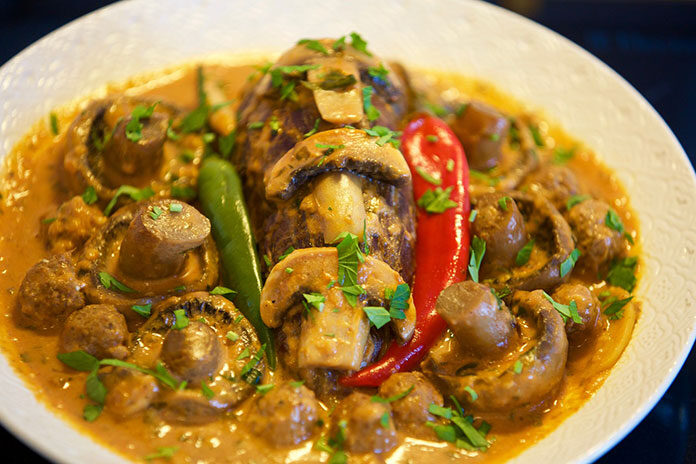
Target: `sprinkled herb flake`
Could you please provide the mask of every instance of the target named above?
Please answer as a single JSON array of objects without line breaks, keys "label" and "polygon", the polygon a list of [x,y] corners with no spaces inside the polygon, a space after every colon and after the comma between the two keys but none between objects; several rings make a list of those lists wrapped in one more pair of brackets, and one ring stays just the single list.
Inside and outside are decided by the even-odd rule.
[{"label": "sprinkled herb flake", "polygon": [[153,220],[157,220],[162,215],[164,211],[158,206],[153,206],[151,211],[149,211],[149,215]]},{"label": "sprinkled herb flake", "polygon": [[237,293],[236,291],[223,286],[217,286],[211,290],[210,293],[212,295],[226,295],[230,294],[232,295]]},{"label": "sprinkled herb flake", "polygon": [[107,289],[111,289],[112,287],[117,290],[124,293],[133,293],[136,291],[125,285],[120,282],[107,272],[102,271],[98,274],[101,284]]},{"label": "sprinkled herb flake", "polygon": [[396,394],[392,396],[385,398],[375,395],[371,397],[371,402],[388,404],[402,399],[409,395],[414,389],[416,385],[411,385],[409,388],[402,392]]},{"label": "sprinkled herb flake", "polygon": [[143,105],[137,105],[132,111],[130,120],[125,127],[125,132],[126,138],[132,142],[138,142],[142,137],[142,130],[144,126],[140,119],[146,119],[152,116],[153,113],[156,106],[159,102],[155,102],[151,106],[147,107]]},{"label": "sprinkled herb flake", "polygon": [[568,258],[561,263],[560,268],[560,277],[564,277],[571,272],[575,265],[581,253],[577,248],[573,249]]},{"label": "sprinkled herb flake", "polygon": [[367,117],[370,122],[377,120],[381,114],[377,109],[372,103],[373,86],[365,86],[362,90],[363,104],[365,113]]},{"label": "sprinkled herb flake", "polygon": [[418,199],[417,204],[429,213],[442,213],[448,209],[458,206],[458,203],[450,199],[450,196],[453,189],[453,185],[444,189],[437,187],[433,190],[429,189]]},{"label": "sprinkled herb flake", "polygon": [[454,160],[450,159],[449,159],[446,164],[446,169],[448,172],[452,172],[454,170],[455,164]]},{"label": "sprinkled herb flake", "polygon": [[470,261],[468,267],[468,271],[471,277],[474,282],[479,282],[479,271],[483,257],[484,257],[486,248],[486,242],[477,236],[474,236],[471,243],[471,252]]},{"label": "sprinkled herb flake", "polygon": [[214,391],[202,380],[201,382],[201,386],[202,394],[203,394],[205,398],[209,400],[213,398],[215,395]]},{"label": "sprinkled herb flake", "polygon": [[545,292],[543,292],[544,297],[550,302],[555,310],[560,314],[564,321],[564,322],[570,319],[575,323],[582,324],[583,322],[577,310],[577,303],[572,299],[569,305],[564,305],[555,301],[552,297]]},{"label": "sprinkled herb flake", "polygon": [[633,295],[629,297],[621,300],[616,299],[610,302],[606,307],[603,312],[606,315],[612,320],[617,320],[623,318],[623,308],[633,299]]},{"label": "sprinkled herb flake", "polygon": [[228,331],[226,334],[226,338],[232,342],[235,342],[240,338],[238,334],[232,331]]},{"label": "sprinkled herb flake", "polygon": [[110,201],[104,211],[104,216],[109,216],[115,207],[119,197],[122,195],[127,195],[135,201],[139,201],[147,199],[155,195],[151,187],[139,188],[127,185],[122,185],[117,190],[115,194]]},{"label": "sprinkled herb flake", "polygon": [[382,307],[370,306],[366,306],[362,308],[366,314],[371,324],[378,329],[390,322],[391,318],[389,311]]},{"label": "sprinkled herb flake", "polygon": [[86,205],[91,205],[97,202],[98,201],[98,197],[95,188],[92,186],[88,186],[81,196]]},{"label": "sprinkled herb flake", "polygon": [[442,185],[442,180],[439,176],[437,177],[431,174],[421,166],[417,166],[415,169],[418,174],[427,182],[433,185],[438,186]]},{"label": "sprinkled herb flake", "polygon": [[149,303],[148,304],[140,305],[132,305],[131,308],[132,310],[141,316],[147,318],[151,315],[151,309],[152,305],[153,304]]},{"label": "sprinkled herb flake", "polygon": [[637,281],[635,274],[637,263],[637,257],[628,257],[620,260],[615,260],[612,264],[606,278],[607,282],[612,285],[620,287],[631,293],[635,287]]},{"label": "sprinkled herb flake", "polygon": [[316,118],[314,124],[313,128],[309,131],[302,136],[306,138],[314,134],[318,131],[319,124],[320,122],[320,118]]},{"label": "sprinkled herb flake", "polygon": [[501,209],[506,212],[508,211],[507,201],[511,201],[511,198],[507,196],[503,196],[498,200],[498,204]]},{"label": "sprinkled herb flake", "polygon": [[566,202],[566,209],[569,210],[578,204],[579,204],[591,198],[591,196],[587,195],[578,194],[576,195],[572,195]]},{"label": "sprinkled herb flake", "polygon": [[174,309],[175,321],[173,328],[176,330],[180,330],[187,327],[189,324],[189,320],[184,309]]},{"label": "sprinkled herb flake", "polygon": [[317,40],[311,39],[302,39],[297,42],[298,45],[304,45],[307,49],[311,50],[316,51],[324,55],[329,55],[329,52],[323,44]]},{"label": "sprinkled herb flake", "polygon": [[143,459],[150,461],[156,459],[168,459],[172,458],[179,448],[175,446],[170,447],[161,447],[157,448],[157,452],[146,455]]},{"label": "sprinkled herb flake", "polygon": [[372,58],[372,53],[367,50],[367,42],[356,32],[351,32],[350,34],[352,47],[366,55]]},{"label": "sprinkled herb flake", "polygon": [[59,134],[59,124],[57,115],[53,112],[51,112],[49,116],[50,120],[50,125],[51,131],[54,136]]},{"label": "sprinkled herb flake", "polygon": [[529,260],[535,243],[535,239],[532,239],[524,245],[519,251],[516,256],[515,262],[517,266],[522,266],[526,264]]}]

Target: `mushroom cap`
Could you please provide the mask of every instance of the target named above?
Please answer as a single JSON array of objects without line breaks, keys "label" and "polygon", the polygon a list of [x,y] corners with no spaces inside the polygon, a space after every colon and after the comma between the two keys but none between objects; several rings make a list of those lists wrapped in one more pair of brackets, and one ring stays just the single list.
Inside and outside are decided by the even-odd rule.
[{"label": "mushroom cap", "polygon": [[222,345],[215,332],[211,327],[200,321],[195,320],[189,322],[187,326],[181,329],[171,329],[164,338],[160,357],[174,374],[192,384],[197,384],[209,377],[213,376],[218,370],[223,359]]},{"label": "mushroom cap", "polygon": [[289,199],[299,187],[312,178],[324,172],[344,170],[376,180],[395,185],[404,185],[411,182],[411,174],[407,164],[400,151],[388,143],[381,146],[376,144],[376,139],[360,129],[339,128],[320,132],[298,143],[275,163],[270,171],[265,174],[264,181],[266,188],[266,198]]},{"label": "mushroom cap", "polygon": [[[107,222],[85,245],[77,260],[77,274],[85,283],[85,294],[88,302],[94,304],[104,303],[115,305],[130,321],[139,320],[139,316],[130,309],[132,305],[141,305],[154,303],[174,294],[210,289],[215,286],[218,280],[218,253],[212,236],[208,236],[201,246],[187,252],[184,266],[177,274],[159,279],[145,280],[127,275],[121,271],[118,261],[120,247],[127,230],[143,203],[135,203],[122,208],[112,215]],[[105,287],[100,276],[104,271],[133,291],[122,291],[113,286]]]}]

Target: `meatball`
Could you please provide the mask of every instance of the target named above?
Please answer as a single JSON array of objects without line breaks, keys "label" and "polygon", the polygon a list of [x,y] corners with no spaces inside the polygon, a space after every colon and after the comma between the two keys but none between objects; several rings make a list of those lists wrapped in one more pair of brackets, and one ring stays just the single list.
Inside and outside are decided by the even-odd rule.
[{"label": "meatball", "polygon": [[570,283],[560,285],[554,292],[552,296],[555,301],[568,306],[573,300],[577,307],[578,313],[582,320],[581,324],[576,323],[569,319],[566,322],[566,332],[571,340],[579,341],[575,338],[582,333],[585,334],[591,331],[596,327],[600,311],[600,304],[596,298],[587,287],[581,284],[574,284]]},{"label": "meatball", "polygon": [[451,285],[441,292],[436,303],[436,309],[446,322],[463,348],[476,356],[490,356],[495,358],[509,346],[510,341],[515,334],[514,319],[503,303],[499,302],[488,286],[468,280]]},{"label": "meatball", "polygon": [[98,208],[87,205],[81,196],[76,196],[71,199],[60,206],[55,216],[55,220],[48,225],[47,232],[47,239],[50,250],[54,253],[60,253],[72,250],[82,246],[98,227],[102,226],[106,222],[106,218]]},{"label": "meatball", "polygon": [[129,335],[126,324],[125,317],[112,305],[99,304],[95,305],[89,305],[71,314],[67,319],[60,338],[60,348],[62,352],[70,352],[82,350],[100,359],[109,358],[124,359],[128,354],[127,344]]},{"label": "meatball", "polygon": [[398,428],[409,428],[413,426],[423,426],[426,422],[436,420],[429,410],[430,404],[443,405],[443,398],[439,391],[419,372],[406,372],[402,373],[396,373],[389,377],[379,388],[379,395],[385,399],[405,392],[412,388],[409,394],[402,398],[391,403],[394,419]]},{"label": "meatball", "polygon": [[490,169],[498,165],[502,156],[502,144],[506,142],[510,124],[507,118],[494,108],[479,102],[471,101],[466,107],[456,118],[452,124],[452,129],[463,145],[469,166],[473,169],[482,171]]},{"label": "meatball", "polygon": [[192,321],[183,329],[171,329],[167,334],[163,342],[161,354],[162,359],[174,374],[192,384],[197,384],[216,373],[219,369],[223,356],[223,347],[215,331],[205,323],[198,321]]},{"label": "meatball", "polygon": [[122,368],[117,368],[103,376],[103,382],[107,390],[107,394],[105,400],[105,406],[107,410],[121,418],[127,418],[145,410],[154,399],[158,392],[159,388],[155,379],[151,376],[134,370]]},{"label": "meatball", "polygon": [[482,278],[489,278],[502,271],[509,269],[513,266],[518,252],[525,245],[527,238],[525,223],[516,203],[513,199],[503,193],[484,194],[477,198],[475,205],[477,212],[473,225],[472,234],[486,242],[486,250],[480,271]]},{"label": "meatball", "polygon": [[605,201],[590,199],[573,206],[567,213],[567,220],[576,238],[577,247],[581,253],[579,261],[595,273],[601,269],[613,259],[622,253],[624,245],[621,233],[607,226],[606,219],[610,207]]},{"label": "meatball", "polygon": [[539,193],[550,201],[560,211],[564,211],[566,202],[570,197],[579,193],[580,189],[578,181],[576,176],[571,169],[566,166],[552,165],[548,165],[536,171],[529,176],[524,184],[531,191]]},{"label": "meatball", "polygon": [[[357,453],[370,453],[379,454],[388,452],[398,444],[396,432],[394,427],[390,405],[388,403],[372,402],[370,396],[359,392],[354,392],[340,402],[333,416],[335,420],[334,429],[343,428],[346,439],[344,445],[346,450]],[[385,416],[387,418],[386,427],[383,423]]]},{"label": "meatball", "polygon": [[36,329],[50,329],[55,327],[63,321],[69,314],[85,305],[85,299],[82,289],[84,284],[77,280],[73,264],[66,254],[59,254],[40,261],[28,270],[20,286],[17,299],[21,323]]},{"label": "meatball", "polygon": [[308,439],[313,433],[318,424],[320,407],[312,391],[304,386],[290,383],[285,383],[274,388],[255,402],[248,416],[247,421],[252,432],[256,435],[263,438],[275,446],[282,446],[295,445]]}]

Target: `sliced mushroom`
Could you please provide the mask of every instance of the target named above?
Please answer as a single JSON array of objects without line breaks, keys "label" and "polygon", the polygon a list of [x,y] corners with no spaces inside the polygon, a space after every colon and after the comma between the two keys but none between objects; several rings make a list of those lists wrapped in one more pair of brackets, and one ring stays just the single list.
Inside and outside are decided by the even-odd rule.
[{"label": "sliced mushroom", "polygon": [[[550,202],[541,196],[512,191],[507,193],[507,197],[514,201],[524,220],[526,231],[529,238],[535,240],[529,260],[524,264],[520,266],[515,265],[508,269],[497,269],[495,275],[487,276],[485,282],[499,290],[505,289],[512,290],[529,290],[542,289],[550,291],[557,285],[568,279],[570,274],[561,275],[561,265],[570,255],[574,248],[574,243],[570,228],[564,218]],[[477,228],[475,219],[473,228]],[[482,261],[486,261],[485,254]]]},{"label": "sliced mushroom", "polygon": [[[86,282],[85,293],[89,302],[111,304],[115,306],[130,320],[139,318],[130,308],[135,304],[141,305],[156,302],[172,294],[211,289],[218,281],[218,253],[209,231],[209,221],[192,208],[182,202],[165,199],[139,203],[123,207],[110,217],[107,223],[86,243],[77,263],[78,275]],[[181,212],[170,211],[170,206],[176,204],[181,205]],[[158,220],[152,218],[160,213]],[[166,228],[160,229],[159,222]]]},{"label": "sliced mushroom", "polygon": [[[169,422],[189,424],[205,423],[217,418],[222,411],[232,408],[256,391],[253,386],[263,375],[265,368],[262,349],[255,331],[249,322],[241,315],[232,302],[223,297],[202,292],[197,292],[178,297],[172,297],[159,303],[152,308],[153,314],[134,335],[129,362],[152,369],[160,361],[178,381],[186,381],[186,389],[175,391],[162,387],[156,401],[165,404],[160,413],[163,419]],[[188,322],[182,325],[182,320],[177,321],[177,311],[182,311]]]},{"label": "sliced mushroom", "polygon": [[[184,115],[182,111],[170,104],[123,96],[113,99],[94,101],[75,119],[67,132],[66,139],[67,149],[63,163],[72,192],[79,195],[89,186],[93,187],[99,199],[103,202],[109,201],[116,193],[117,188],[122,185],[131,185],[139,187],[150,186],[156,193],[164,195],[169,192],[173,179],[177,179],[176,185],[182,187],[195,187],[199,160],[202,156],[204,144],[199,134],[181,134],[178,140],[167,137],[167,129],[171,122],[174,128],[180,123]],[[155,104],[152,116],[139,118],[138,123],[142,125],[139,137],[133,135],[133,116],[132,112],[138,106],[148,107]],[[192,153],[194,160],[180,157],[185,152]]]},{"label": "sliced mushroom", "polygon": [[339,57],[332,56],[313,60],[319,67],[307,72],[308,81],[313,85],[313,94],[316,105],[323,119],[333,124],[352,124],[360,122],[364,118],[363,101],[361,91],[359,70],[356,62]]},{"label": "sliced mushroom", "polygon": [[345,170],[394,185],[404,185],[410,183],[411,175],[407,164],[401,153],[390,144],[377,145],[374,138],[363,131],[355,129],[343,128],[320,132],[298,143],[281,158],[264,177],[267,198],[287,199],[293,195],[297,188],[309,179],[323,172]]},{"label": "sliced mushroom", "polygon": [[[568,350],[568,343],[563,319],[546,298],[542,290],[531,292],[518,291],[513,296],[512,312],[516,318],[520,341],[512,349],[510,355],[487,362],[469,363],[462,365],[455,370],[445,369],[429,356],[422,365],[424,372],[444,388],[446,393],[452,394],[465,404],[468,410],[479,411],[503,411],[508,412],[516,408],[535,405],[553,392],[563,378]],[[458,351],[467,346],[467,340],[457,340],[454,357]],[[467,305],[467,301],[462,301],[461,305]]]},{"label": "sliced mushroom", "polygon": [[[354,308],[347,302],[338,285],[338,253],[336,248],[309,248],[294,251],[272,269],[264,286],[261,297],[261,316],[268,327],[279,327],[290,309],[301,302],[304,294],[315,292],[322,294],[325,299],[322,311],[310,308],[308,320],[303,323],[299,343],[299,367],[316,367],[354,370],[360,367],[368,340],[368,321],[362,309],[365,301],[383,301],[386,287],[394,289],[403,282],[399,275],[383,262],[369,256],[358,267],[357,282],[365,291]],[[415,311],[409,299],[409,308],[404,311],[406,319],[392,319],[396,335],[402,341],[409,340],[415,327]],[[289,267],[293,271],[289,274],[284,270]]]}]

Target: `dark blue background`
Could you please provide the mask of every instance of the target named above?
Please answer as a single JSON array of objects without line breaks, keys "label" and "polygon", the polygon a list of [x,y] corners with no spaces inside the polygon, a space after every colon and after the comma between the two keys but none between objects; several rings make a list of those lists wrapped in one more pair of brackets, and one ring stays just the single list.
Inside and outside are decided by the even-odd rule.
[{"label": "dark blue background", "polygon": [[[571,39],[601,59],[629,81],[659,112],[677,136],[693,163],[696,156],[696,35],[696,1],[642,1],[638,2],[604,1],[583,1],[501,0],[495,2],[523,14]],[[625,439],[597,462],[603,464],[626,463],[696,463],[696,382],[696,355],[692,352],[683,369],[664,397],[640,425]],[[90,0],[0,0],[0,65],[43,35],[84,14],[109,3]],[[0,428],[4,456],[20,456],[23,461],[41,461],[38,456]]]}]

